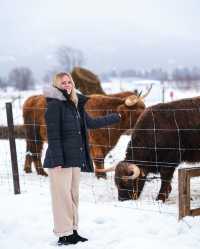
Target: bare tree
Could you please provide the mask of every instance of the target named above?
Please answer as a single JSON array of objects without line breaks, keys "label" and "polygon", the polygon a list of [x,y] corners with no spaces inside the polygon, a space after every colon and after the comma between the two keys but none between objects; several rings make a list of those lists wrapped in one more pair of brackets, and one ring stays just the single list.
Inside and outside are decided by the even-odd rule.
[{"label": "bare tree", "polygon": [[46,83],[50,83],[52,81],[53,77],[58,71],[59,70],[53,69],[52,70],[48,70],[45,75],[44,74],[43,81]]},{"label": "bare tree", "polygon": [[1,77],[0,78],[0,88],[2,89],[6,88],[7,84],[7,80]]},{"label": "bare tree", "polygon": [[59,47],[56,54],[58,61],[63,68],[63,70],[68,72],[72,71],[74,67],[78,66],[82,66],[84,62],[85,61],[84,56],[81,50],[75,49],[71,47],[66,46],[63,46]]},{"label": "bare tree", "polygon": [[25,67],[17,67],[19,68],[14,68],[9,74],[9,83],[13,85],[16,89],[23,90],[34,89],[35,85],[35,82],[32,71],[29,68]]}]

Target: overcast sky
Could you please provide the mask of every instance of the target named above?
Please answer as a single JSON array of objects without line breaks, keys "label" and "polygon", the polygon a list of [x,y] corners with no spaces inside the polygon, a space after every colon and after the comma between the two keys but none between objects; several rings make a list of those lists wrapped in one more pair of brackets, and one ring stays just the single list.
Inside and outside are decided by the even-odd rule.
[{"label": "overcast sky", "polygon": [[56,64],[55,53],[56,48],[62,45],[70,46],[82,50],[86,58],[86,66],[98,73],[112,69],[122,70],[128,68],[151,68],[155,66],[159,66],[170,69],[176,66],[187,66],[200,65],[200,30],[199,26],[200,20],[200,0],[194,0],[94,0],[0,0],[0,28],[1,32],[0,41],[0,75],[6,75],[14,66],[29,66],[37,76],[42,76],[47,69],[51,68]]}]

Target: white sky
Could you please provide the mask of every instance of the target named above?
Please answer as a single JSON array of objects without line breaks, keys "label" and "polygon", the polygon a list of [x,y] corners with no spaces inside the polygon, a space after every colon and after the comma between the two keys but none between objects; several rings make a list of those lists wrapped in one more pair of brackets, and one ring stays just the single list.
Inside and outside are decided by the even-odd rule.
[{"label": "white sky", "polygon": [[200,64],[200,34],[199,27],[200,19],[199,15],[200,5],[200,1],[196,0],[104,0],[56,0],[0,0],[0,28],[1,32],[0,45],[0,75],[5,74],[14,66],[26,65],[31,67],[34,72],[40,75],[44,74],[44,71],[51,67],[56,63],[54,57],[55,49],[61,45],[65,45],[80,49],[84,52],[87,62],[87,67],[98,72],[106,71],[113,68],[119,69],[132,68],[150,68],[154,66],[160,66],[169,68],[175,65],[191,66]]}]

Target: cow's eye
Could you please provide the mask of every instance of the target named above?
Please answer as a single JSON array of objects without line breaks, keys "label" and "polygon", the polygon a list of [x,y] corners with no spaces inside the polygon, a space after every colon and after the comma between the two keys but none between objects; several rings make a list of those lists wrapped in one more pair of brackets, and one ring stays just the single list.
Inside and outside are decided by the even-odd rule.
[{"label": "cow's eye", "polygon": [[129,172],[128,175],[129,176],[133,176],[133,172]]}]

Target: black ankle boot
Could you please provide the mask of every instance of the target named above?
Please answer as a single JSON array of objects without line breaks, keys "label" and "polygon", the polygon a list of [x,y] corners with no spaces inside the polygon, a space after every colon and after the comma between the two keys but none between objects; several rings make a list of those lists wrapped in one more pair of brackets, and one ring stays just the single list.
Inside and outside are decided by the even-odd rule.
[{"label": "black ankle boot", "polygon": [[88,239],[83,237],[78,234],[77,230],[73,230],[73,234],[76,238],[77,240],[83,242],[88,241]]},{"label": "black ankle boot", "polygon": [[64,245],[75,244],[81,240],[77,240],[79,239],[73,234],[71,235],[59,237],[59,239],[57,243],[59,245]]}]

